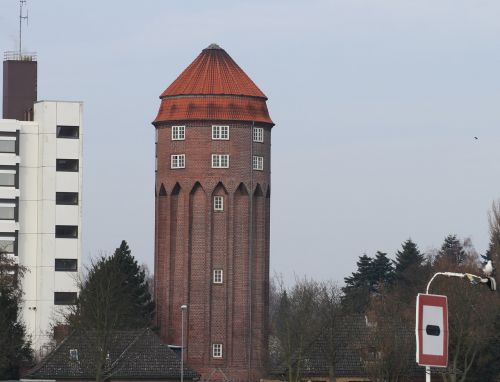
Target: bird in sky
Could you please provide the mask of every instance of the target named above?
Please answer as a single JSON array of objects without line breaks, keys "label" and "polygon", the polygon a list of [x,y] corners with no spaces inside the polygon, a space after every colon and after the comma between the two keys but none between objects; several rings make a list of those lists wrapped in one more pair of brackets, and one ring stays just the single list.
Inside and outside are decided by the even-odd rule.
[{"label": "bird in sky", "polygon": [[476,136],[473,137],[475,138],[473,139],[478,140],[478,137]]},{"label": "bird in sky", "polygon": [[489,277],[493,272],[493,267],[492,262],[493,261],[489,260],[488,261],[484,267],[483,266],[483,271],[485,275]]}]

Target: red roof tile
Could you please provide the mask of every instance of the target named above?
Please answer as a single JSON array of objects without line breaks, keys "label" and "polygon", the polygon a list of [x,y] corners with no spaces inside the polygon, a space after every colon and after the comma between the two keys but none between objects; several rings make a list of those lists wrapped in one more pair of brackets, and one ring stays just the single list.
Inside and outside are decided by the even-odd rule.
[{"label": "red roof tile", "polygon": [[264,94],[224,50],[213,43],[201,53],[160,96],[162,100],[160,109],[154,123],[187,120],[210,120],[251,121],[272,124],[266,105],[267,98]]}]

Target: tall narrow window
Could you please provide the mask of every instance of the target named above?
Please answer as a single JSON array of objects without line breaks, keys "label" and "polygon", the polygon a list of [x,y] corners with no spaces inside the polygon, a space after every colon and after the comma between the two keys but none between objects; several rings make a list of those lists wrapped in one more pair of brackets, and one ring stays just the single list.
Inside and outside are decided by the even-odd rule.
[{"label": "tall narrow window", "polygon": [[260,143],[264,142],[264,129],[260,127],[254,127],[253,130],[253,141],[256,142],[260,142]]},{"label": "tall narrow window", "polygon": [[172,140],[185,140],[185,126],[172,126]]},{"label": "tall narrow window", "polygon": [[261,156],[253,156],[253,169],[256,170],[263,170],[263,157]]},{"label": "tall narrow window", "polygon": [[225,126],[213,125],[212,128],[212,139],[215,140],[228,140],[229,138],[229,126]]},{"label": "tall narrow window", "polygon": [[57,138],[76,139],[80,138],[79,137],[79,126],[57,126],[56,134]]},{"label": "tall narrow window", "polygon": [[213,283],[218,284],[222,284],[223,282],[223,270],[221,269],[214,269],[213,274]]},{"label": "tall narrow window", "polygon": [[223,196],[214,196],[214,211],[223,211],[224,209],[224,200]]},{"label": "tall narrow window", "polygon": [[78,159],[56,159],[56,171],[69,172],[78,172],[79,163]]},{"label": "tall narrow window", "polygon": [[171,167],[172,169],[185,168],[185,154],[174,154],[176,155],[171,155]]},{"label": "tall narrow window", "polygon": [[222,358],[223,356],[223,347],[221,343],[214,343],[212,349],[212,354],[213,358]]},{"label": "tall narrow window", "polygon": [[229,168],[229,155],[227,154],[212,154],[212,168]]}]

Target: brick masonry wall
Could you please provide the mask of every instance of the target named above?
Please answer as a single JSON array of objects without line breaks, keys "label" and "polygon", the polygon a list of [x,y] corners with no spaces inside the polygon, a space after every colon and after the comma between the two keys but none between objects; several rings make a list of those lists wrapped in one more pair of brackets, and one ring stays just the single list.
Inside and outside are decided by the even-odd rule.
[{"label": "brick masonry wall", "polygon": [[[168,344],[181,345],[181,304],[189,304],[185,325],[186,361],[207,379],[257,380],[265,376],[267,364],[269,289],[269,251],[270,165],[271,127],[264,126],[264,143],[252,142],[252,124],[230,124],[229,140],[212,140],[212,122],[186,124],[185,141],[171,141],[171,125],[157,125],[157,145],[155,256],[155,294],[157,301],[157,321],[162,339]],[[214,153],[230,155],[229,169],[211,169],[211,156]],[[170,169],[171,154],[186,154],[185,169]],[[264,171],[252,170],[252,155],[264,156]],[[213,195],[224,196],[224,212],[213,211]],[[212,343],[223,343],[223,358],[218,360],[212,357]],[[223,269],[223,284],[213,284],[213,272],[214,268]],[[251,227],[254,239],[251,247],[249,241]],[[250,212],[254,224],[250,227]],[[254,208],[250,211],[250,197]],[[250,258],[250,246],[253,250]]]}]

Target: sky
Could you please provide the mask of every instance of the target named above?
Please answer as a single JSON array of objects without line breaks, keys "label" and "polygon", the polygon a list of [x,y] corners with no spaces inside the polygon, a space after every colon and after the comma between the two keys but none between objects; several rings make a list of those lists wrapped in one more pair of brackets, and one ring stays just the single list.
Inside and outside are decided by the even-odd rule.
[{"label": "sky", "polygon": [[[272,155],[271,273],[282,274],[287,283],[303,276],[340,282],[355,269],[358,256],[383,251],[392,256],[409,237],[425,252],[440,247],[446,234],[456,234],[461,238],[470,238],[478,251],[485,252],[488,240],[488,210],[500,194],[500,2],[493,0],[244,0],[187,1],[183,0],[107,1],[28,0],[29,24],[23,28],[25,49],[38,52],[38,99],[79,100],[84,102],[84,141],[83,248],[85,258],[111,252],[126,238],[135,256],[152,270],[154,251],[154,129],[151,123],[159,109],[159,95],[210,42],[221,45],[269,97],[268,106],[273,122]],[[18,49],[18,0],[0,0],[0,49],[5,51]]]}]

